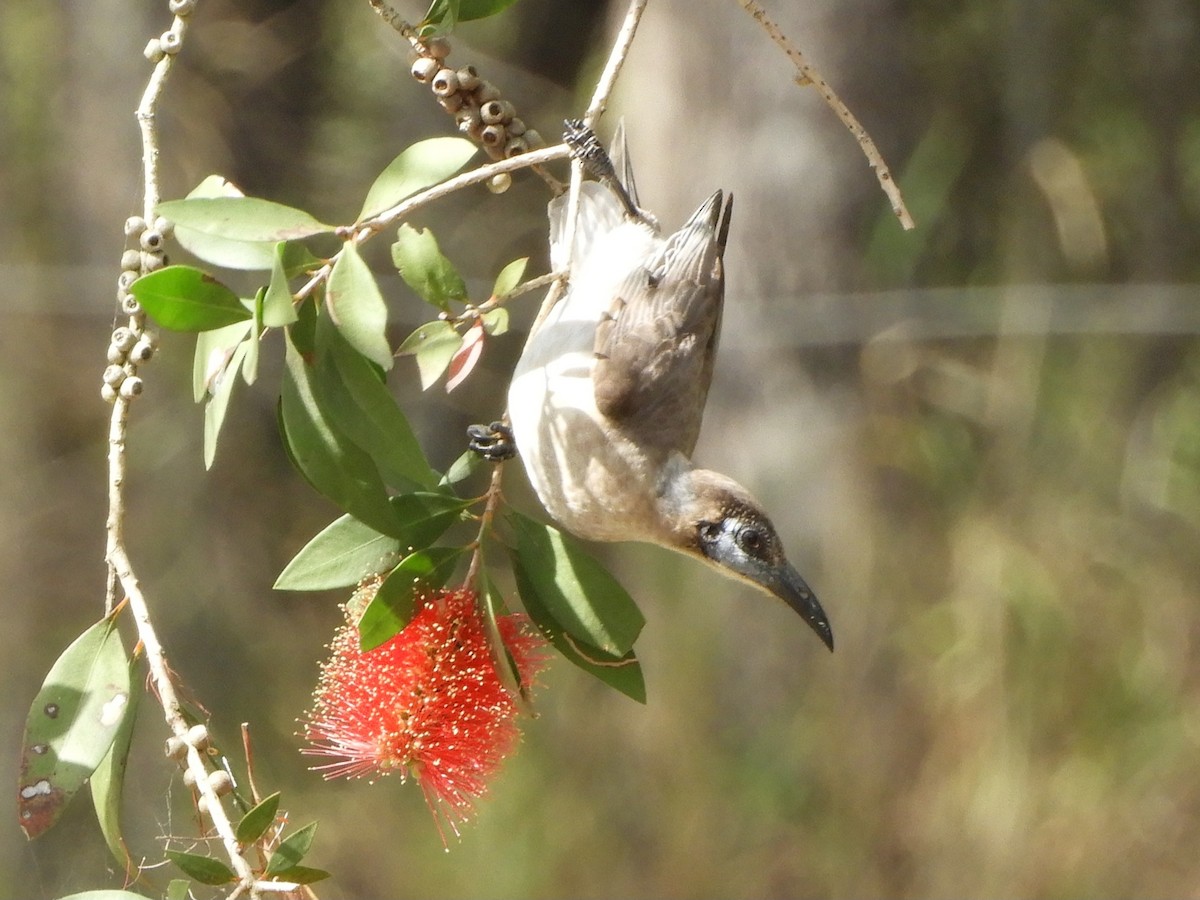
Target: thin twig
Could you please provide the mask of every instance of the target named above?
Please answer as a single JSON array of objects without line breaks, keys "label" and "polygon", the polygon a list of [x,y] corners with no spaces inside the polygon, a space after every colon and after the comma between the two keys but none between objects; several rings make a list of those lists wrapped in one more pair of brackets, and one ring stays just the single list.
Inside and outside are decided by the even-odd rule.
[{"label": "thin twig", "polygon": [[862,125],[802,53],[767,15],[764,9],[754,0],[736,0],[742,8],[752,16],[792,61],[799,73],[797,83],[803,86],[813,85],[859,143],[866,157],[903,228],[907,230],[914,228],[915,224],[903,201],[900,191],[878,149]]},{"label": "thin twig", "polygon": [[[130,400],[119,396],[113,404],[109,430],[108,479],[109,510],[106,523],[108,580],[107,603],[111,607],[113,592],[118,583],[128,600],[139,640],[144,647],[154,689],[162,706],[167,724],[175,736],[184,739],[190,727],[182,712],[163,647],[157,636],[145,597],[128,555],[124,540],[126,448]],[[167,53],[155,64],[136,112],[141,135],[144,192],[143,207],[145,221],[153,222],[160,198],[158,134],[155,126],[157,106],[175,59],[175,53]],[[206,799],[210,818],[239,880],[233,894],[253,893],[256,883],[251,867],[240,852],[233,828],[220,799],[209,783],[206,761],[200,751],[187,741],[186,767],[194,774],[196,790]],[[175,16],[170,31],[181,43],[187,29],[187,19]]]}]

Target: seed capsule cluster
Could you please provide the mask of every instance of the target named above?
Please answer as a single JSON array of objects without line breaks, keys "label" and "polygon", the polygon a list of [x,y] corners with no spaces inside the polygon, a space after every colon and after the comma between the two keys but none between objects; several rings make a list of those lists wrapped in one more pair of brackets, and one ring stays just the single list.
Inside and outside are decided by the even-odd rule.
[{"label": "seed capsule cluster", "polygon": [[[500,160],[546,145],[541,136],[518,117],[512,103],[504,99],[496,86],[481,78],[474,66],[452,67],[445,62],[451,47],[445,38],[433,38],[415,45],[419,55],[411,67],[411,74],[418,82],[429,85],[439,104],[454,118],[461,133],[480,144],[491,158]],[[488,186],[499,193],[507,187],[506,183]]]},{"label": "seed capsule cluster", "polygon": [[[196,790],[197,777],[193,770],[187,767],[187,757],[189,745],[203,754],[210,751],[211,741],[207,728],[202,724],[193,725],[183,736],[173,736],[167,739],[165,747],[166,756],[179,764],[183,769],[183,783],[190,789]],[[207,783],[218,798],[230,793],[235,786],[232,778],[225,770],[218,770],[207,773]],[[201,796],[197,804],[201,813],[208,813],[207,797]]]},{"label": "seed capsule cluster", "polygon": [[117,284],[117,299],[121,312],[128,316],[128,324],[116,327],[112,333],[107,353],[108,364],[102,376],[101,396],[108,402],[115,402],[119,398],[131,400],[142,393],[144,385],[137,372],[139,366],[151,360],[157,347],[157,335],[146,327],[146,318],[140,304],[130,289],[134,281],[142,274],[157,270],[165,265],[164,244],[171,234],[172,224],[161,216],[149,224],[141,216],[131,216],[125,223],[126,238],[137,246],[124,251],[121,258],[121,271]]}]

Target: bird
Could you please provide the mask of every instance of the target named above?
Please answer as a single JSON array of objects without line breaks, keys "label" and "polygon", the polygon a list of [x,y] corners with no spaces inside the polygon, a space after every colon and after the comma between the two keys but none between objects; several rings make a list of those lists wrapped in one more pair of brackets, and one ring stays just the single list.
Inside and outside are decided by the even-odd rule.
[{"label": "bird", "polygon": [[549,202],[551,263],[557,272],[569,268],[569,285],[529,338],[516,365],[507,398],[513,440],[531,485],[549,516],[577,537],[592,541],[642,541],[677,551],[785,601],[832,651],[832,627],[813,591],[786,558],[781,539],[761,503],[734,479],[691,462],[712,377],[724,302],[724,260],[733,200],[716,190],[674,234],[664,235],[654,215],[640,208],[622,125],[613,141],[611,158],[584,124],[568,120],[565,139],[588,172],[600,178],[582,182],[571,248],[567,193]]}]

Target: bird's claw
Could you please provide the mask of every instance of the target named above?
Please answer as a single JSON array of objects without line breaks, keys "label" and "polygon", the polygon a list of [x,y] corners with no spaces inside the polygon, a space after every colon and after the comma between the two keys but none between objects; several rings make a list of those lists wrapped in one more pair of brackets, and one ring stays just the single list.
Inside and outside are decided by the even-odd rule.
[{"label": "bird's claw", "polygon": [[468,427],[467,432],[469,439],[468,448],[490,462],[500,462],[513,458],[516,454],[516,448],[511,428],[503,422],[496,421],[487,425],[473,424]]}]

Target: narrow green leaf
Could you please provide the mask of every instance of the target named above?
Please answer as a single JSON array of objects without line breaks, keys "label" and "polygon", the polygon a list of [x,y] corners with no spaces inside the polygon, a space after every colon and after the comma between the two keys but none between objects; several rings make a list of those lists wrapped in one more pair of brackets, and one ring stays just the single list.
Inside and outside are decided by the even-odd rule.
[{"label": "narrow green leaf", "polygon": [[280,872],[297,865],[310,850],[318,823],[313,822],[296,831],[284,839],[276,849],[269,860],[265,871],[265,875],[275,875]]},{"label": "narrow green leaf", "polygon": [[106,618],[88,628],[56,659],[31,706],[27,719],[21,758],[17,800],[18,822],[30,840],[45,832],[57,821],[67,804],[108,753],[130,707],[129,666],[114,619]]},{"label": "narrow green leaf", "polygon": [[281,792],[275,792],[262,800],[248,811],[237,824],[235,831],[235,836],[238,842],[244,846],[254,844],[267,830],[275,821],[281,797]]},{"label": "narrow green leaf", "polygon": [[428,230],[414,228],[406,223],[399,227],[397,242],[392,245],[392,259],[403,279],[422,299],[444,311],[448,310],[450,301],[465,301],[468,295],[464,281],[450,261],[441,253],[434,235]]},{"label": "narrow green leaf", "polygon": [[75,893],[63,896],[58,900],[147,900],[146,896],[128,891],[115,889],[100,889]]},{"label": "narrow green leaf", "polygon": [[386,483],[401,490],[436,487],[437,476],[430,467],[412,429],[377,368],[346,342],[342,335],[324,316],[318,325],[317,343],[318,357],[314,387],[323,408],[328,411],[336,427],[374,459]]},{"label": "narrow green leaf", "polygon": [[211,396],[205,407],[204,418],[204,461],[206,470],[212,469],[220,433],[237,376],[245,361],[249,347],[253,344],[253,338],[248,338],[235,348],[227,365],[210,386]]},{"label": "narrow green leaf", "polygon": [[505,686],[523,696],[527,694],[527,686],[522,682],[519,667],[504,641],[499,626],[499,619],[510,614],[502,596],[489,579],[485,570],[481,568],[480,575],[481,591],[484,601],[484,623],[494,667]]},{"label": "narrow green leaf", "polygon": [[251,313],[235,293],[208,273],[190,266],[176,265],[166,267],[140,277],[130,287],[131,292],[151,317],[164,328],[181,331],[206,331],[251,318]]},{"label": "narrow green leaf", "polygon": [[400,346],[397,352],[398,356],[414,356],[417,362],[422,390],[426,390],[435,383],[445,371],[463,343],[463,339],[448,321],[438,320],[422,326],[412,333]]},{"label": "narrow green leaf", "polygon": [[157,211],[179,226],[234,241],[275,243],[314,235],[332,233],[336,228],[319,221],[304,211],[259,198],[239,196],[235,197],[196,197],[160,203]]},{"label": "narrow green leaf", "polygon": [[384,535],[348,515],[344,515],[329,525],[308,542],[285,567],[274,584],[274,589],[315,591],[354,585],[370,575],[390,569],[401,559],[401,543],[399,539]]},{"label": "narrow green leaf", "polygon": [[539,630],[561,654],[576,666],[639,703],[646,703],[646,690],[641,668],[632,649],[621,656],[610,654],[571,637],[561,623],[557,621],[543,600],[530,573],[517,555],[513,554],[512,563],[519,594],[526,611]]},{"label": "narrow green leaf", "polygon": [[413,616],[417,598],[423,593],[443,586],[450,577],[463,553],[463,548],[433,547],[410,554],[384,579],[359,619],[360,649],[366,652],[384,643],[405,627]]},{"label": "narrow green leaf", "polygon": [[251,333],[252,321],[241,321],[221,328],[200,332],[197,336],[193,367],[193,390],[195,402],[199,403],[209,396],[215,388],[217,380],[223,375],[232,357],[235,348]]},{"label": "narrow green leaf", "polygon": [[492,290],[492,297],[501,297],[513,290],[520,282],[524,274],[529,258],[523,257],[512,261],[503,268],[495,280]]},{"label": "narrow green leaf", "polygon": [[272,873],[271,877],[275,880],[300,884],[311,884],[331,877],[330,873],[322,869],[304,866],[293,866]]},{"label": "narrow green leaf", "polygon": [[[248,242],[229,239],[218,234],[208,234],[176,223],[173,236],[179,244],[196,257],[211,264],[235,270],[262,270],[271,268],[275,245],[270,242]],[[209,175],[189,194],[187,199],[244,197],[244,193],[235,185],[218,175]]]},{"label": "narrow green leaf", "polygon": [[477,147],[471,141],[456,137],[439,137],[418,142],[406,149],[384,169],[369,190],[358,218],[360,222],[384,211],[417,192],[440,182],[459,171],[477,152]]},{"label": "narrow green leaf", "polygon": [[394,365],[392,351],[385,334],[388,315],[387,308],[373,275],[359,254],[356,243],[347,241],[330,274],[327,290],[327,302],[336,324],[350,345],[386,371]]},{"label": "narrow green leaf", "polygon": [[191,883],[186,879],[181,879],[177,878],[169,881],[165,893],[165,900],[188,900]]},{"label": "narrow green leaf", "polygon": [[164,855],[191,878],[203,884],[215,886],[230,883],[236,879],[235,873],[224,863],[211,857],[167,849]]},{"label": "narrow green leaf", "polygon": [[263,313],[266,288],[259,288],[252,302],[253,315],[251,332],[246,342],[246,352],[241,368],[242,377],[247,385],[253,385],[257,378],[260,343],[263,330]]},{"label": "narrow green leaf", "polygon": [[131,689],[138,680],[138,661],[132,658],[129,662],[129,681],[131,688],[129,707],[123,718],[108,752],[92,774],[89,784],[93,805],[101,831],[106,843],[115,860],[129,873],[136,871],[136,867],[125,844],[120,827],[120,807],[128,758],[138,706],[143,691]]},{"label": "narrow green leaf", "polygon": [[644,618],[631,597],[601,565],[583,551],[576,541],[553,527],[544,525],[513,511],[508,517],[517,535],[517,553],[538,597],[553,617],[574,638],[617,657],[631,649],[645,622]]},{"label": "narrow green leaf", "polygon": [[263,324],[269,327],[282,327],[292,324],[297,318],[293,295],[288,284],[288,272],[285,260],[289,247],[303,246],[281,242],[275,245],[272,261],[271,274],[264,298],[262,316]]},{"label": "narrow green leaf", "polygon": [[317,490],[353,516],[381,533],[398,536],[398,525],[394,511],[387,501],[387,493],[374,463],[369,456],[333,427],[327,414],[319,405],[312,389],[312,371],[288,337],[281,391],[281,417],[286,444],[297,467]]}]

